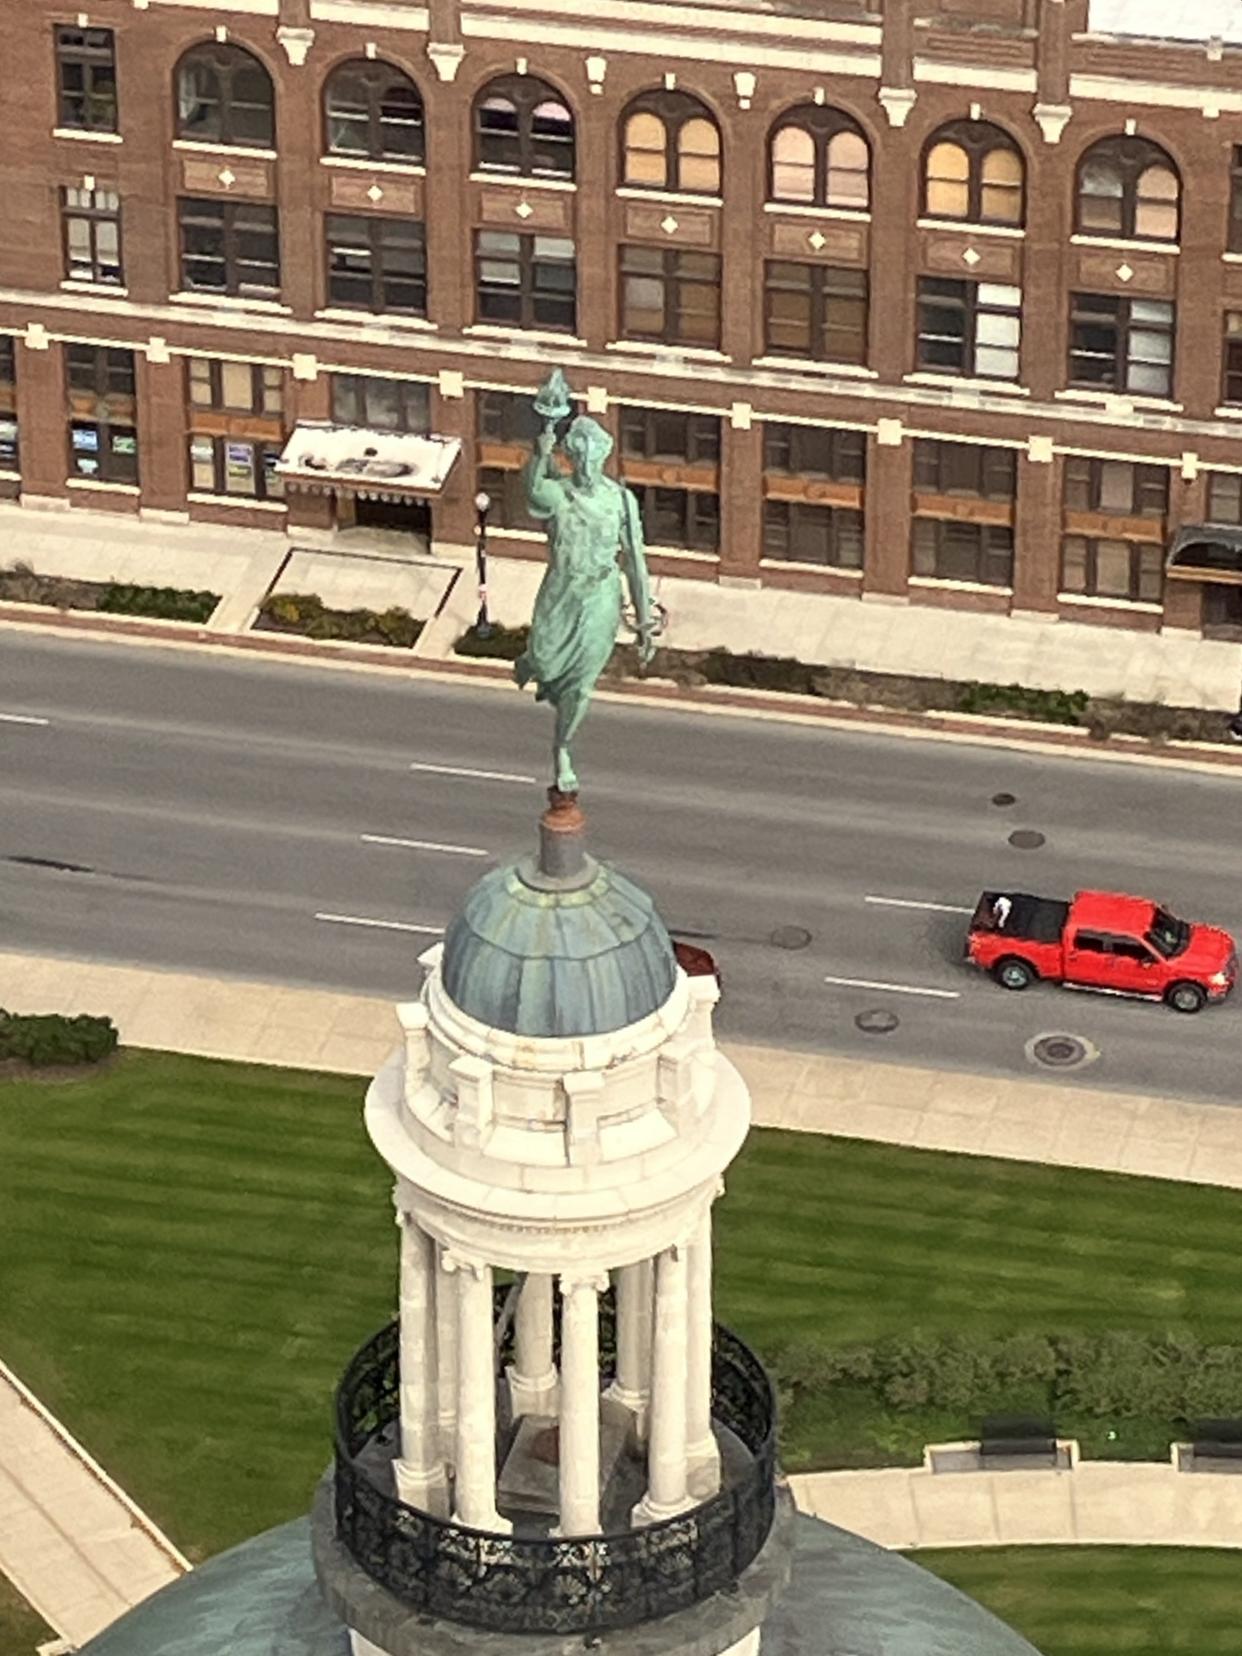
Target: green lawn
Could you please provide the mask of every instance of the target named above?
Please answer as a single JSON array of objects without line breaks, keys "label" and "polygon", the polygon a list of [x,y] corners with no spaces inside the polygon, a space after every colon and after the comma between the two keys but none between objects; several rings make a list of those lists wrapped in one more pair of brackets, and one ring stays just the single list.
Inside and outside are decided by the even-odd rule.
[{"label": "green lawn", "polygon": [[16,1590],[4,1575],[0,1574],[0,1650],[7,1656],[33,1656],[38,1645],[56,1638],[54,1630],[48,1627]]},{"label": "green lawn", "polygon": [[[387,1173],[370,1148],[360,1120],[361,1081],[131,1052],[106,1072],[68,1085],[11,1084],[0,1089],[0,1353],[193,1557],[204,1556],[302,1510],[329,1456],[329,1395],[349,1354],[393,1312],[397,1248]],[[1186,1328],[1230,1338],[1242,1241],[1242,1199],[1230,1192],[759,1130],[732,1171],[717,1223],[718,1313],[763,1352],[798,1329],[850,1344],[909,1329]],[[788,1460],[830,1464],[861,1439],[872,1461],[939,1434],[960,1435],[962,1423],[922,1416],[856,1419],[849,1399],[787,1421]]]},{"label": "green lawn", "polygon": [[1041,1547],[917,1552],[909,1556],[974,1597],[1029,1638],[1045,1656],[1235,1656],[1239,1648],[1239,1606],[1242,1601],[1242,1554],[1227,1550],[1139,1547]]}]

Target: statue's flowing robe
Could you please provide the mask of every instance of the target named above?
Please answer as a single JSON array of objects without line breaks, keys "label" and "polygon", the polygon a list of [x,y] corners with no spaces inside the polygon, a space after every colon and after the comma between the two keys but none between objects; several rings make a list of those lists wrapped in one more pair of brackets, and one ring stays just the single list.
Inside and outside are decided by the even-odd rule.
[{"label": "statue's flowing robe", "polygon": [[544,507],[532,501],[531,514],[548,522],[549,563],[536,597],[524,664],[537,685],[537,699],[559,705],[565,697],[589,695],[612,654],[620,621],[623,588],[616,554],[623,543],[629,545],[638,521],[634,497],[612,479],[601,475],[590,489],[580,490],[570,480],[557,480],[556,498]]}]

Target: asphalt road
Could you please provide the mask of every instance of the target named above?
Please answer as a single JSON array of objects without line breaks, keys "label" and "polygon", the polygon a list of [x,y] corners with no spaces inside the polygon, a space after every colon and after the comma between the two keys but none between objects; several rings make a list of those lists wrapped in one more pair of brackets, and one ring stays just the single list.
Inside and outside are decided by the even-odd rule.
[{"label": "asphalt road", "polygon": [[[1134,891],[1242,934],[1242,782],[1209,775],[601,702],[586,721],[578,755],[593,850],[648,886],[673,932],[704,941],[720,961],[726,987],[717,1027],[727,1037],[939,1066],[1032,1076],[1025,1043],[1044,1032],[1073,1032],[1099,1048],[1096,1061],[1066,1075],[1077,1083],[1242,1103],[1242,999],[1187,1019],[1155,1005],[1042,988],[1010,995],[961,964],[965,915],[985,886],[1067,895],[1082,885]],[[409,997],[421,979],[416,959],[486,868],[533,848],[549,758],[550,714],[518,693],[125,645],[93,645],[0,631],[0,946]],[[898,1019],[889,1033],[864,1033],[855,1017],[880,1010]],[[1047,836],[1038,850],[1015,849],[1007,836],[1026,828]]]}]

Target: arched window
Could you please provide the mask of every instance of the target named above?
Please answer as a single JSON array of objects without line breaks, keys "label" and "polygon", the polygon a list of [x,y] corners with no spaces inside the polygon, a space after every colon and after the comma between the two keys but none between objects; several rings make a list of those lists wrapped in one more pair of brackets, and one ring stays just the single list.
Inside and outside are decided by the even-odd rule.
[{"label": "arched window", "polygon": [[422,162],[425,152],[424,106],[419,91],[409,76],[394,66],[379,60],[355,59],[340,64],[329,76],[324,89],[325,147],[328,154],[413,163]]},{"label": "arched window", "polygon": [[573,117],[558,91],[534,76],[507,75],[494,80],[482,89],[475,103],[475,166],[478,170],[522,176],[573,179],[575,170],[575,134]]},{"label": "arched window", "polygon": [[1120,136],[1099,141],[1084,153],[1078,168],[1076,229],[1085,235],[1177,242],[1180,225],[1180,179],[1174,163],[1164,150],[1144,138]]},{"label": "arched window", "polygon": [[180,138],[225,145],[248,146],[270,149],[274,143],[274,95],[271,79],[265,67],[249,51],[230,43],[210,42],[191,47],[182,57],[176,71],[177,114],[176,127]]},{"label": "arched window", "polygon": [[770,140],[768,196],[771,201],[868,211],[870,148],[860,128],[847,114],[829,107],[806,104],[790,111],[775,126]]},{"label": "arched window", "polygon": [[663,91],[644,94],[630,103],[622,122],[621,180],[625,186],[716,196],[721,191],[721,146],[718,126],[703,104],[686,93]]},{"label": "arched window", "polygon": [[1015,142],[1000,129],[984,122],[962,121],[940,128],[930,139],[924,155],[922,211],[928,217],[980,224],[1019,226],[1024,222],[1024,163]]}]

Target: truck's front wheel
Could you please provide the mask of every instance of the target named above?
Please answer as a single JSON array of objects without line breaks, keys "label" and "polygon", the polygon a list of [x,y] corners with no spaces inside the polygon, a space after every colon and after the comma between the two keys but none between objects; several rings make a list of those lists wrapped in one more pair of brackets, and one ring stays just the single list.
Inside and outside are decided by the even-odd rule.
[{"label": "truck's front wheel", "polygon": [[1037,973],[1028,962],[1018,957],[1006,957],[996,964],[993,974],[997,982],[1006,989],[1012,991],[1025,990],[1036,981]]},{"label": "truck's front wheel", "polygon": [[1198,1013],[1206,1003],[1207,995],[1200,985],[1190,982],[1184,981],[1176,983],[1169,988],[1166,995],[1167,1002],[1173,1009],[1185,1014]]}]

